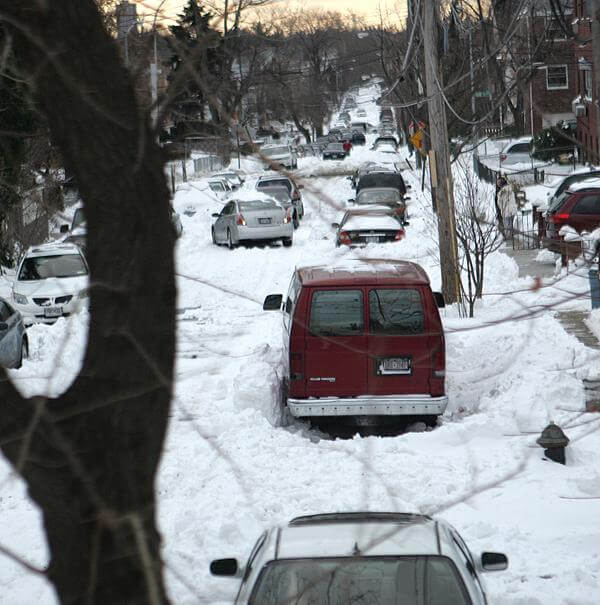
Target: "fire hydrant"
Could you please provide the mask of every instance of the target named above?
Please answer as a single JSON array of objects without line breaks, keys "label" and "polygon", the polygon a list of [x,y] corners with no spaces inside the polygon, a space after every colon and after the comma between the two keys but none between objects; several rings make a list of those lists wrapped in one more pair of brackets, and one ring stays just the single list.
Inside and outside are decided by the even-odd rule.
[{"label": "fire hydrant", "polygon": [[551,423],[543,430],[541,435],[537,440],[538,445],[544,449],[544,453],[547,458],[553,461],[564,465],[566,461],[565,456],[565,449],[570,440],[565,434],[560,427],[553,422],[549,422]]}]

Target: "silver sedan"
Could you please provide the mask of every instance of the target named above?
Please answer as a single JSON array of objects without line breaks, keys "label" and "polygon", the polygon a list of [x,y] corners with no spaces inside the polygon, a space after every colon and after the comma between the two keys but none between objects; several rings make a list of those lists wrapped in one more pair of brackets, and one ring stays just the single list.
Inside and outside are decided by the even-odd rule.
[{"label": "silver sedan", "polygon": [[212,227],[212,240],[214,244],[226,244],[230,249],[243,242],[260,241],[272,241],[281,240],[284,246],[291,246],[293,241],[293,226],[292,217],[289,210],[284,210],[275,200],[267,198],[257,199],[233,200],[226,204],[220,213],[211,215],[217,219]]}]

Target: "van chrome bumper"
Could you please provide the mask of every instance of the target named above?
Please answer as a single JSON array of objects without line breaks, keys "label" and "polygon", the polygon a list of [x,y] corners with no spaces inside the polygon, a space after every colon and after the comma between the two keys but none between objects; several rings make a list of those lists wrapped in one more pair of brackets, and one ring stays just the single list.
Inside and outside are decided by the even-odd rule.
[{"label": "van chrome bumper", "polygon": [[433,397],[415,394],[417,395],[369,396],[362,396],[354,398],[338,398],[330,397],[303,399],[288,399],[287,404],[293,417],[329,416],[367,416],[380,415],[384,416],[403,415],[440,415],[444,413],[448,402],[448,396]]}]

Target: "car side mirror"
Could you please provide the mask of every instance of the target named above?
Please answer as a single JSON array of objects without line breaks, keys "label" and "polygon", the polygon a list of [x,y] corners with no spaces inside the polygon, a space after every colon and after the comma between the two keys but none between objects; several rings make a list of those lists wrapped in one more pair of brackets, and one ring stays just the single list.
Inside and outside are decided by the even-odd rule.
[{"label": "car side mirror", "polygon": [[351,181],[353,180],[352,176],[347,176],[346,179]]},{"label": "car side mirror", "polygon": [[238,561],[234,558],[225,558],[211,561],[210,566],[210,574],[217,576],[224,576],[235,577],[238,573]]},{"label": "car side mirror", "polygon": [[210,215],[214,218],[219,218],[220,216],[220,214],[218,213],[213,213]]},{"label": "car side mirror", "polygon": [[411,223],[407,220],[404,220],[403,222],[403,226],[409,226],[410,224]]},{"label": "car side mirror", "polygon": [[412,188],[413,187],[409,184],[407,184],[406,186],[405,184],[405,189],[407,190],[411,190]]},{"label": "car side mirror", "polygon": [[6,331],[8,328],[8,324],[4,322],[0,322],[0,331]]},{"label": "car side mirror", "polygon": [[60,233],[67,233],[69,230],[69,226],[68,224],[64,224],[60,226]]},{"label": "car side mirror", "polygon": [[353,198],[351,198],[347,200],[349,201],[347,202],[351,203],[355,203],[355,199]]},{"label": "car side mirror", "polygon": [[434,292],[434,298],[439,309],[440,308],[445,308],[445,300],[443,294],[440,292]]},{"label": "car side mirror", "polygon": [[508,569],[508,559],[506,555],[502,553],[490,552],[483,552],[481,556],[481,566],[484,571],[502,571]]},{"label": "car side mirror", "polygon": [[282,305],[283,295],[279,294],[271,294],[266,297],[263,304],[263,310],[280,310]]},{"label": "car side mirror", "polygon": [[408,196],[404,196],[403,199],[403,201],[408,201],[412,199],[412,198]]},{"label": "car side mirror", "polygon": [[331,223],[331,227],[335,229],[338,229],[340,227],[339,223]]}]

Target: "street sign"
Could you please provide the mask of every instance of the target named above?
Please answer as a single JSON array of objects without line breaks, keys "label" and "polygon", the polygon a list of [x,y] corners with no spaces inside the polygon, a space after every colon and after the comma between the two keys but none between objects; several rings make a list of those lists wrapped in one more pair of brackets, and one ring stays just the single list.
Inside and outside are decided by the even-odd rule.
[{"label": "street sign", "polygon": [[488,90],[485,90],[481,91],[475,91],[474,93],[474,97],[478,98],[479,97],[487,97],[491,98],[491,92]]}]

